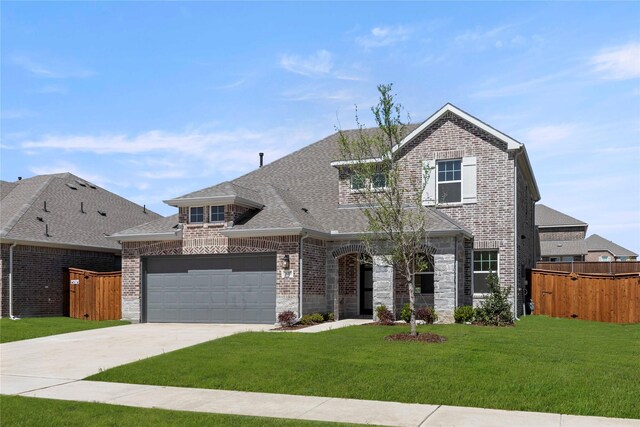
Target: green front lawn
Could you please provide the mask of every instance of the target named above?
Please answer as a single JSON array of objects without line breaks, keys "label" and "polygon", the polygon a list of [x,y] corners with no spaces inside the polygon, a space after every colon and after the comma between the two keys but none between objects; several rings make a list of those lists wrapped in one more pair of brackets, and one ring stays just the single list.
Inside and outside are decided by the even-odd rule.
[{"label": "green front lawn", "polygon": [[8,318],[4,318],[0,319],[0,343],[3,343],[72,332],[122,325],[129,324],[129,321],[89,321],[64,317],[38,317],[36,318],[22,318],[18,320],[12,320]]},{"label": "green front lawn", "polygon": [[205,426],[262,426],[267,427],[292,426],[318,427],[325,426],[349,426],[350,424],[327,423],[259,417],[253,417],[230,415],[201,413],[139,408],[96,403],[75,402],[12,396],[0,396],[0,421],[3,427],[14,426],[77,426],[81,427],[88,426]]},{"label": "green front lawn", "polygon": [[95,380],[133,383],[382,400],[603,416],[640,418],[640,325],[621,325],[535,316],[523,318],[514,328],[498,328],[461,325],[436,325],[419,327],[421,331],[429,331],[447,336],[448,342],[441,344],[389,342],[382,338],[393,332],[408,330],[407,326],[360,326],[313,334],[285,333],[245,333],[191,347],[105,371],[89,378]]}]

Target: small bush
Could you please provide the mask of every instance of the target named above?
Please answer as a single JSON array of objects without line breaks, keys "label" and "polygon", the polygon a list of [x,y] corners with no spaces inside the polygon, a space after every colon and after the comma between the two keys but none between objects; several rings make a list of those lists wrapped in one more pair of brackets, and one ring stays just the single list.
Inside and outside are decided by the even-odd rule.
[{"label": "small bush", "polygon": [[501,289],[498,277],[492,273],[487,276],[487,284],[489,285],[490,293],[488,297],[481,301],[479,306],[475,311],[475,322],[485,325],[500,326],[513,325],[514,321],[512,309],[509,299],[510,289]]},{"label": "small bush", "polygon": [[421,307],[416,310],[416,318],[426,323],[427,324],[431,324],[435,323],[438,319],[438,315],[434,308],[430,307]]},{"label": "small bush", "polygon": [[411,319],[411,312],[410,305],[411,304],[407,303],[403,305],[401,312],[401,319],[407,323],[410,323]]},{"label": "small bush", "polygon": [[278,323],[280,323],[280,325],[284,327],[288,327],[293,326],[296,322],[296,317],[294,312],[292,311],[285,311],[278,314]]},{"label": "small bush", "polygon": [[310,314],[307,314],[302,316],[300,323],[304,325],[311,325],[315,324],[322,323],[324,322],[324,318],[322,314],[318,313],[314,313]]},{"label": "small bush", "polygon": [[379,323],[386,324],[384,325],[389,325],[394,324],[394,316],[392,312],[384,305],[379,305],[381,306],[376,307],[376,312],[378,319]]},{"label": "small bush", "polygon": [[323,315],[324,321],[334,321],[334,313],[332,312],[328,312]]},{"label": "small bush", "polygon": [[473,321],[474,317],[474,310],[472,306],[463,306],[459,307],[456,307],[454,311],[454,318],[456,323],[464,323]]}]

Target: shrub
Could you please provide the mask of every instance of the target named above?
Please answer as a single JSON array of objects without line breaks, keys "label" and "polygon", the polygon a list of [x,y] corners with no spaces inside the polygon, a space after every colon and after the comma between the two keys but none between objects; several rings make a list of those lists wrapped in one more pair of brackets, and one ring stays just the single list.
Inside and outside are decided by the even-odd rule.
[{"label": "shrub", "polygon": [[324,319],[324,321],[334,321],[334,313],[332,312],[328,312],[323,315]]},{"label": "shrub", "polygon": [[324,318],[322,314],[318,313],[314,313],[310,314],[307,314],[302,316],[300,323],[304,325],[311,325],[324,322]]},{"label": "shrub", "polygon": [[438,320],[438,315],[434,308],[430,307],[421,307],[416,310],[416,318],[428,324],[432,324]]},{"label": "shrub", "polygon": [[504,289],[500,288],[499,280],[497,276],[492,273],[487,276],[487,283],[489,286],[490,292],[488,297],[481,301],[479,306],[475,311],[475,321],[481,324],[486,325],[500,326],[511,325],[514,323],[512,308],[509,299],[510,290],[508,288]]},{"label": "shrub", "polygon": [[474,318],[474,310],[472,306],[463,306],[459,307],[456,307],[454,311],[454,318],[456,323],[462,323],[471,322]]},{"label": "shrub", "polygon": [[278,314],[278,321],[282,327],[288,327],[293,326],[296,322],[296,316],[294,312],[292,311],[285,311]]},{"label": "shrub", "polygon": [[394,324],[394,316],[392,312],[384,305],[379,305],[381,306],[376,307],[376,312],[378,319],[379,323],[383,324],[388,325]]},{"label": "shrub", "polygon": [[411,317],[411,312],[410,305],[411,304],[407,303],[403,305],[401,312],[401,319],[407,323],[410,323]]}]

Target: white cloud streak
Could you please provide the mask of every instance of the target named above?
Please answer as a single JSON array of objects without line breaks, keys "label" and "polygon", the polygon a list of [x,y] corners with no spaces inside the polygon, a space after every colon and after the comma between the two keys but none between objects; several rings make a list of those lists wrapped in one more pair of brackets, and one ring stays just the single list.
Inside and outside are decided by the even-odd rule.
[{"label": "white cloud streak", "polygon": [[405,26],[400,25],[396,26],[392,26],[376,27],[372,28],[368,34],[357,38],[356,41],[361,47],[368,49],[391,46],[406,41],[410,38],[411,30]]},{"label": "white cloud streak", "polygon": [[332,71],[333,65],[333,56],[328,50],[320,50],[306,57],[295,55],[282,55],[280,59],[280,66],[286,70],[298,74],[310,77],[327,75]]},{"label": "white cloud streak", "polygon": [[640,43],[630,43],[625,45],[605,49],[591,58],[590,63],[593,67],[593,71],[600,75],[602,79],[617,80],[622,80],[640,78]]},{"label": "white cloud streak", "polygon": [[17,65],[36,77],[54,79],[77,78],[85,78],[93,76],[96,74],[93,70],[70,63],[61,61],[56,61],[46,64],[41,61],[37,61],[23,55],[17,55],[12,58],[13,64]]}]

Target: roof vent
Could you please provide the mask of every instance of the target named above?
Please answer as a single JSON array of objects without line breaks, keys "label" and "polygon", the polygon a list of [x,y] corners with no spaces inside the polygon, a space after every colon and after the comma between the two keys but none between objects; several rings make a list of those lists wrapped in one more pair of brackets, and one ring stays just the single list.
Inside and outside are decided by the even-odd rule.
[{"label": "roof vent", "polygon": [[44,222],[44,221],[43,217],[36,217],[38,221],[43,222]]},{"label": "roof vent", "polygon": [[73,190],[77,190],[77,186],[76,188],[73,184],[69,183],[66,183],[66,184],[69,188]]},{"label": "roof vent", "polygon": [[75,182],[81,186],[84,187],[88,186],[86,184],[86,183],[80,180],[77,180],[76,178]]},{"label": "roof vent", "polygon": [[86,213],[84,209],[84,206],[82,201],[81,200],[80,207],[80,212],[82,213]]},{"label": "roof vent", "polygon": [[308,213],[308,209],[306,208],[302,208],[301,210],[306,213]]},{"label": "roof vent", "polygon": [[87,183],[87,184],[90,188],[94,189],[98,188],[96,186],[90,183]]},{"label": "roof vent", "polygon": [[47,203],[45,199],[43,209],[44,212],[49,212],[47,208]]},{"label": "roof vent", "polygon": [[45,236],[47,237],[51,237],[49,233],[49,229],[48,224],[45,224]]},{"label": "roof vent", "polygon": [[20,175],[18,178],[18,181],[22,180],[22,178]]},{"label": "roof vent", "polygon": [[102,216],[106,216],[108,214],[104,211],[98,210],[97,212]]},{"label": "roof vent", "polygon": [[260,152],[259,155],[259,167],[263,167],[263,163],[264,153]]}]

